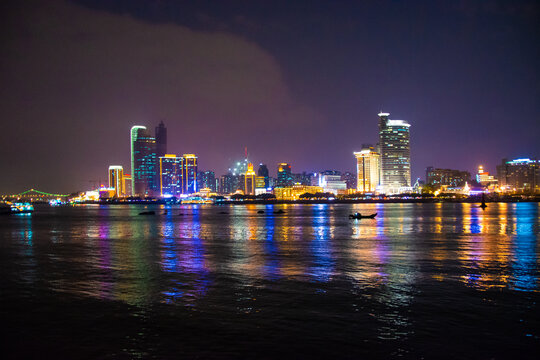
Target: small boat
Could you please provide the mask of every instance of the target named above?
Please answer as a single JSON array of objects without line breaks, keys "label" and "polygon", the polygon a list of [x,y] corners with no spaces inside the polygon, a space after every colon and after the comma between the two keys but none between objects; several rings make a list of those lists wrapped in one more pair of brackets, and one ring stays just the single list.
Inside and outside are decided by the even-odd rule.
[{"label": "small boat", "polygon": [[349,215],[349,219],[364,219],[362,218],[370,219],[374,219],[376,217],[377,213],[372,214],[368,215],[361,215],[360,213],[357,213]]},{"label": "small boat", "polygon": [[264,214],[264,211],[262,210],[257,211],[258,214]]},{"label": "small boat", "polygon": [[280,209],[276,211],[274,211],[274,214],[283,214],[286,212],[284,210]]},{"label": "small boat", "polygon": [[31,213],[34,211],[34,206],[30,203],[12,203],[10,204],[11,208],[11,212],[12,214]]},{"label": "small boat", "polygon": [[487,206],[487,204],[485,202],[485,197],[483,192],[482,195],[482,202],[480,206],[479,207],[483,209],[484,211]]},{"label": "small boat", "polygon": [[140,212],[139,215],[154,215],[156,214],[155,211],[143,211],[145,212]]}]

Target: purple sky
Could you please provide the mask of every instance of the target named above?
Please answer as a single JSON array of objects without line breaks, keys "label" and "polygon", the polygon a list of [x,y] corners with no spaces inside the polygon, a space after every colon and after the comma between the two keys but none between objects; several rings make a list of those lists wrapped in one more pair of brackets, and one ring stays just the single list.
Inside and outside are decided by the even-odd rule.
[{"label": "purple sky", "polygon": [[200,168],[223,174],[234,159],[240,159],[246,145],[253,163],[265,162],[273,175],[279,162],[290,162],[294,172],[334,169],[345,171],[356,169],[352,152],[377,141],[377,114],[380,109],[391,113],[391,118],[410,121],[413,177],[423,177],[426,165],[474,171],[480,163],[492,172],[503,157],[539,157],[540,149],[539,7],[535,2],[435,1],[404,2],[302,1],[206,1],[194,2],[132,0],[128,1],[14,1],[2,4],[2,41],[0,114],[3,122],[0,134],[0,193],[14,193],[33,187],[53,193],[88,189],[90,180],[106,180],[108,165],[123,165],[129,173],[129,128],[137,124],[153,128],[163,119],[168,129],[169,153],[198,153]]}]

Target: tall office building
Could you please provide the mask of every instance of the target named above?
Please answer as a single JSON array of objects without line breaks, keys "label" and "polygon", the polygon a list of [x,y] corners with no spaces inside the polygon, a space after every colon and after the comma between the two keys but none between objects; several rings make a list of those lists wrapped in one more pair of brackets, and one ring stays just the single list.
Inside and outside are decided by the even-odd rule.
[{"label": "tall office building", "polygon": [[252,163],[248,163],[248,168],[245,174],[244,181],[244,193],[247,195],[255,195],[256,179],[256,173],[254,172],[253,165]]},{"label": "tall office building", "polygon": [[288,187],[292,186],[293,182],[292,172],[291,169],[291,165],[287,163],[281,163],[278,165],[277,178],[277,182],[276,186],[279,187]]},{"label": "tall office building", "polygon": [[181,174],[182,158],[177,156],[173,154],[166,154],[159,158],[159,168],[160,188],[160,192],[161,196],[174,196],[178,197],[182,192],[182,181]]},{"label": "tall office building", "polygon": [[263,177],[264,179],[264,187],[267,188],[269,187],[269,171],[266,165],[261,163],[259,166],[257,174],[259,177]]},{"label": "tall office building", "polygon": [[114,165],[110,165],[108,172],[109,184],[109,188],[114,188],[114,197],[125,197],[125,186],[123,170],[123,166]]},{"label": "tall office building", "polygon": [[167,152],[167,130],[162,120],[159,125],[155,128],[156,153],[157,158],[164,157]]},{"label": "tall office building", "polygon": [[362,149],[360,152],[353,152],[357,160],[357,191],[364,193],[372,193],[376,191],[380,181],[380,155],[371,147]]},{"label": "tall office building", "polygon": [[216,184],[215,173],[212,171],[199,171],[197,180],[198,184],[197,186],[199,191],[205,188],[210,189],[211,192],[216,192],[217,188],[216,189]]},{"label": "tall office building", "polygon": [[152,196],[157,189],[157,162],[155,146],[155,138],[150,135],[145,126],[133,126],[131,130],[131,157],[132,179],[132,187],[133,195],[143,197],[148,196]]},{"label": "tall office building", "polygon": [[379,125],[381,165],[381,184],[385,193],[397,193],[401,191],[409,191],[411,184],[410,157],[410,134],[409,130],[410,124],[403,120],[389,120],[390,113],[378,113],[379,119]]},{"label": "tall office building", "polygon": [[186,194],[190,194],[198,192],[197,183],[197,156],[193,154],[184,154],[182,164],[182,193]]}]

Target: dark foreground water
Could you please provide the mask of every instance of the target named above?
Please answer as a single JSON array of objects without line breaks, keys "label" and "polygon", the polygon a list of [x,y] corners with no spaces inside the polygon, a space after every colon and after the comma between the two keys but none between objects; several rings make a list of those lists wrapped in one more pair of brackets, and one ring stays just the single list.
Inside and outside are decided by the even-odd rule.
[{"label": "dark foreground water", "polygon": [[[0,216],[0,241],[2,358],[127,358],[234,358],[423,358],[432,359],[447,358],[504,359],[538,358],[540,345],[539,203],[492,204],[484,211],[470,204],[413,204],[193,206],[172,207],[165,216],[163,207],[156,206],[157,216],[138,216],[145,206],[88,206],[59,208],[39,207],[32,216]],[[349,212],[378,213],[376,220],[347,220]],[[277,208],[287,211],[282,215],[272,214]]]}]

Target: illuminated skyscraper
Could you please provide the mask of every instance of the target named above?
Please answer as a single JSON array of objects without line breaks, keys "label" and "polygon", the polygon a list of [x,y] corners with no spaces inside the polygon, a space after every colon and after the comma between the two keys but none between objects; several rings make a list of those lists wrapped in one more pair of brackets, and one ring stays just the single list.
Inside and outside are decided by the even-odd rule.
[{"label": "illuminated skyscraper", "polygon": [[501,189],[506,192],[529,193],[540,193],[540,160],[524,158],[509,161],[503,158],[501,165],[497,166],[497,170],[499,182]]},{"label": "illuminated skyscraper", "polygon": [[166,154],[159,158],[160,188],[160,192],[161,196],[174,196],[178,197],[182,192],[182,183],[181,174],[182,158],[177,156],[173,154]]},{"label": "illuminated skyscraper", "polygon": [[392,120],[388,119],[389,113],[381,113],[378,114],[379,118],[380,151],[381,159],[381,182],[384,192],[389,193],[397,193],[411,187],[410,158],[410,135],[409,130],[410,124],[402,120]]},{"label": "illuminated skyscraper", "polygon": [[245,174],[244,181],[244,193],[247,195],[255,195],[256,179],[256,173],[254,172],[253,165],[252,163],[248,163],[248,168]]},{"label": "illuminated skyscraper", "polygon": [[123,171],[123,166],[113,165],[109,167],[109,172],[108,176],[109,180],[109,188],[114,188],[114,197],[125,197],[125,185]]},{"label": "illuminated skyscraper", "polygon": [[288,187],[292,186],[293,182],[291,167],[291,165],[287,163],[280,163],[278,166],[277,178],[277,182],[276,186],[279,187]]},{"label": "illuminated skyscraper", "polygon": [[266,165],[261,163],[259,166],[258,170],[257,175],[264,178],[264,188],[268,188],[270,184],[269,183],[269,171]]},{"label": "illuminated skyscraper", "polygon": [[362,149],[360,152],[355,152],[354,154],[357,160],[357,191],[364,193],[368,192],[372,193],[375,192],[380,180],[380,155],[371,147]]},{"label": "illuminated skyscraper", "polygon": [[157,158],[165,156],[167,152],[167,129],[164,124],[162,120],[159,125],[155,128],[156,153]]},{"label": "illuminated skyscraper", "polygon": [[193,154],[184,154],[182,162],[182,193],[186,194],[190,194],[198,192],[197,183],[197,156]]},{"label": "illuminated skyscraper", "polygon": [[155,147],[155,138],[150,135],[145,126],[134,126],[131,130],[131,156],[132,178],[132,184],[133,195],[143,197],[152,195],[157,189],[157,161]]},{"label": "illuminated skyscraper", "polygon": [[215,173],[212,171],[199,171],[197,179],[198,184],[197,187],[199,191],[202,189],[207,188],[211,190],[211,192],[216,192],[217,188],[216,189],[216,184]]}]

